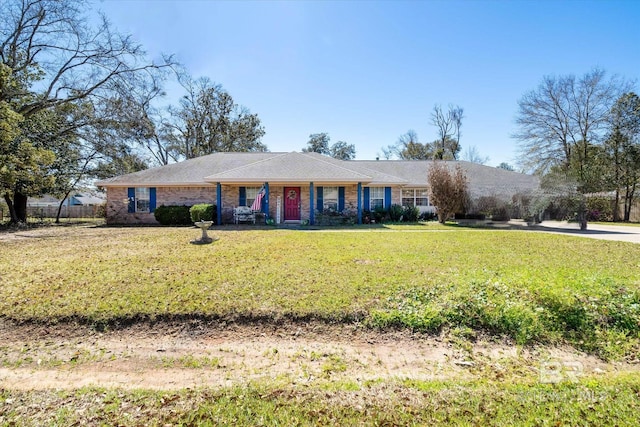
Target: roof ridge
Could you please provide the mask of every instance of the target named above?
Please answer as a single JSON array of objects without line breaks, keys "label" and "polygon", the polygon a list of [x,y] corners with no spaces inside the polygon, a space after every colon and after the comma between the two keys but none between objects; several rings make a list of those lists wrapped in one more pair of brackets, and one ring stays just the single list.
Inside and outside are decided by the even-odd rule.
[{"label": "roof ridge", "polygon": [[[268,152],[275,155],[264,159],[262,159],[233,168],[229,169],[222,170],[212,175],[215,175],[231,172],[248,167],[249,166],[253,165],[272,160],[279,157],[289,154],[285,152],[274,152],[276,153]],[[224,152],[227,153],[233,153],[235,152]],[[245,153],[252,153],[250,152],[242,152]],[[236,152],[237,154],[241,152]],[[205,176],[203,179],[207,177]]]},{"label": "roof ridge", "polygon": [[395,175],[388,174],[388,173],[369,168],[365,166],[360,166],[364,169],[368,171],[375,172],[375,173],[386,177],[390,177],[404,182],[408,182],[406,179],[399,177]]},{"label": "roof ridge", "polygon": [[[298,152],[294,151],[290,153],[294,153],[307,156],[328,164],[356,174],[361,175],[368,178],[373,178],[373,176],[369,176],[355,170],[345,167],[340,164],[333,163],[330,161],[326,160],[324,155],[317,153],[315,153],[320,155],[318,157],[310,155],[312,153],[306,152]],[[340,159],[329,158],[336,162],[345,163],[347,162]]]}]

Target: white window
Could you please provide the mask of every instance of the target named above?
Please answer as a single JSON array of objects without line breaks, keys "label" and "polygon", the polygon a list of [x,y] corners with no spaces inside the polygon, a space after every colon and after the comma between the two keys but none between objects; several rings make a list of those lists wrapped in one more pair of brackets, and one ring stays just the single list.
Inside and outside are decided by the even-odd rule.
[{"label": "white window", "polygon": [[338,187],[323,187],[323,210],[338,211],[338,204],[339,192]]},{"label": "white window", "polygon": [[370,209],[372,210],[379,207],[384,208],[384,187],[370,187]]},{"label": "white window", "polygon": [[262,187],[245,187],[246,202],[246,206],[251,206],[253,203],[258,193]]},{"label": "white window", "polygon": [[429,203],[428,192],[426,189],[402,189],[402,205],[410,207],[418,207],[422,206],[426,207],[431,205]]},{"label": "white window", "polygon": [[150,212],[150,189],[145,187],[135,187],[135,211],[141,213],[146,213]]}]

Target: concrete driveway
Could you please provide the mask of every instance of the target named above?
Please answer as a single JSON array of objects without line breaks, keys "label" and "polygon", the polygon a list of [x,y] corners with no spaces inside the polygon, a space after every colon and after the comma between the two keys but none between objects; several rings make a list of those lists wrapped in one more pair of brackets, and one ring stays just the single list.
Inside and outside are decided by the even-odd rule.
[{"label": "concrete driveway", "polygon": [[636,243],[640,243],[640,227],[634,226],[621,226],[611,225],[589,224],[584,232],[579,229],[579,224],[573,223],[554,221],[545,221],[535,226],[535,228],[541,231],[556,233],[569,234],[581,237],[606,240],[621,241]]}]

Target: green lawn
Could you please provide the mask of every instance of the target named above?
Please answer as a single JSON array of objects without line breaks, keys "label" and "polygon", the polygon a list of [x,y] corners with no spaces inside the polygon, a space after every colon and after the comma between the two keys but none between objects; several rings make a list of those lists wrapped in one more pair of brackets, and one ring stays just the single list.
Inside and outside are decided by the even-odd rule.
[{"label": "green lawn", "polygon": [[[489,426],[589,425],[606,426],[636,425],[640,404],[640,381],[639,377],[617,376],[597,383],[550,385],[534,385],[487,383],[429,383],[401,382],[369,384],[358,387],[350,385],[332,390],[281,388],[261,384],[217,390],[204,389],[173,392],[131,391],[104,389],[83,389],[71,392],[12,392],[0,390],[0,425],[4,416],[19,425],[48,425],[57,426],[80,425],[161,426],[165,425],[206,426],[230,425],[239,426],[318,426],[420,425]],[[33,406],[44,408],[33,416]]]},{"label": "green lawn", "polygon": [[[358,227],[342,230],[217,229],[212,232],[219,240],[203,247],[189,244],[200,232],[193,228],[158,228],[54,227],[2,236],[0,256],[0,317],[21,322],[79,322],[105,328],[143,320],[204,318],[275,324],[280,321],[355,322],[372,329],[400,328],[431,333],[446,331],[462,346],[478,334],[491,338],[509,337],[519,344],[568,344],[607,360],[637,360],[640,344],[640,245],[526,231],[470,229],[429,224],[416,226]],[[286,379],[230,386],[176,391],[139,391],[89,388],[70,391],[19,391],[0,388],[0,425],[168,425],[630,425],[638,422],[640,377],[636,372],[603,375],[587,374],[575,382],[541,383],[535,370],[523,365],[498,376],[495,371],[483,376],[480,364],[474,380],[415,381],[399,379],[295,384]]]},{"label": "green lawn", "polygon": [[81,228],[60,234],[42,229],[39,237],[5,240],[0,257],[0,315],[20,321],[53,322],[71,320],[100,325],[140,320],[191,316],[268,322],[280,319],[315,319],[321,321],[363,322],[370,327],[403,328],[431,332],[452,328],[510,336],[519,343],[564,341],[609,360],[635,356],[639,348],[640,302],[640,245],[522,231],[494,231],[429,225],[318,231],[275,230],[214,230],[219,240],[212,245],[200,246],[188,244],[199,232],[191,228]]}]

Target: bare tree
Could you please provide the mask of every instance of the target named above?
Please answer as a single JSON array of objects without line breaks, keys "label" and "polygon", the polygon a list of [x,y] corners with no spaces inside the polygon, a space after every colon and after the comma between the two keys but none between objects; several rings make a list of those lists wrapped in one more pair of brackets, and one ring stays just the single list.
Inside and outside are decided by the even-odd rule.
[{"label": "bare tree", "polygon": [[114,120],[118,121],[117,132],[117,137],[126,142],[133,148],[138,148],[145,152],[145,157],[150,157],[156,165],[165,165],[179,160],[179,150],[168,135],[171,128],[170,123],[170,117],[167,109],[159,107],[155,104],[165,96],[165,92],[162,86],[166,77],[165,73],[148,73],[137,77],[137,82],[134,87],[116,91],[117,95],[109,100],[115,116]]},{"label": "bare tree", "polygon": [[434,161],[430,166],[428,170],[427,177],[429,185],[429,197],[432,203],[436,208],[439,222],[444,224],[451,216],[457,212],[461,211],[464,207],[465,202],[468,198],[468,184],[466,176],[460,166],[456,164],[455,171],[451,172],[446,163],[441,161]]},{"label": "bare tree", "polygon": [[440,105],[435,105],[431,114],[431,124],[437,127],[438,134],[438,138],[435,143],[436,144],[435,159],[450,159],[455,160],[460,150],[460,140],[463,115],[464,109],[458,106],[454,106],[450,104],[447,111],[445,113]]},{"label": "bare tree", "polygon": [[478,151],[476,146],[469,146],[463,153],[462,160],[468,161],[468,162],[480,164],[484,165],[491,159],[485,156],[481,156]]},{"label": "bare tree", "polygon": [[549,172],[555,165],[566,172],[575,169],[578,179],[582,182],[586,172],[585,168],[590,159],[589,148],[595,144],[601,143],[604,138],[605,123],[610,109],[617,98],[628,88],[629,84],[614,76],[606,80],[604,70],[596,69],[578,79],[573,75],[561,76],[545,76],[538,88],[525,94],[518,103],[519,109],[516,119],[519,130],[513,136],[520,142],[520,162],[525,169],[541,173]]}]

